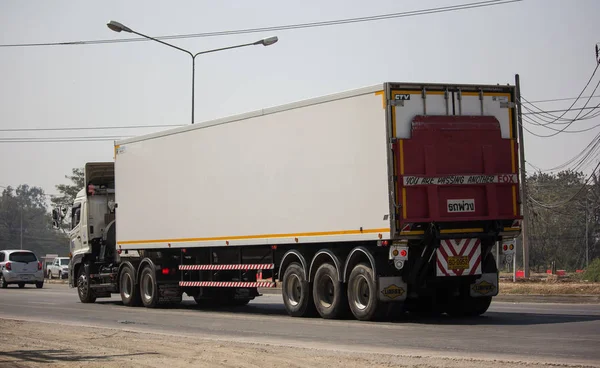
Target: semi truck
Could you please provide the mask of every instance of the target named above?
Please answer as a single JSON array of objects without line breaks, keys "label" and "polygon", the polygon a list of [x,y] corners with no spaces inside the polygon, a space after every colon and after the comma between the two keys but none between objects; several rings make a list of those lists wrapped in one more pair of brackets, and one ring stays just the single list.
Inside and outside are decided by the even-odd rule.
[{"label": "semi truck", "polygon": [[387,82],[381,84],[116,141],[113,161],[85,163],[85,186],[78,194],[71,209],[69,286],[76,288],[82,304],[119,294],[124,306],[153,308],[181,302],[184,293],[205,307],[244,305],[263,294],[265,288],[280,287],[285,309],[290,316],[375,320],[403,310],[471,317],[485,313],[498,290],[498,272],[491,247],[520,233],[522,216],[516,131],[518,89],[512,85],[486,85]]}]

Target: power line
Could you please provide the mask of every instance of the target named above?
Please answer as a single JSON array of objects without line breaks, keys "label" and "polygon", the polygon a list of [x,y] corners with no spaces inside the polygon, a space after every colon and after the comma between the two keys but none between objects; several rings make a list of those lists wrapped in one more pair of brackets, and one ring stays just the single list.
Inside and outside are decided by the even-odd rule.
[{"label": "power line", "polygon": [[[567,98],[559,98],[551,99],[539,100],[524,102],[523,104],[543,103],[552,102],[565,101],[572,100],[576,100],[579,98],[575,97],[569,97]],[[600,95],[593,95],[591,96],[583,96],[580,98],[600,98]]]},{"label": "power line", "polygon": [[[531,119],[537,122],[539,121],[543,122],[537,124],[544,126],[552,124],[559,125],[563,125],[567,124],[572,121],[572,119],[559,117],[559,116],[552,114],[552,112],[558,112],[569,111],[564,109],[558,110],[543,110],[535,105],[531,105],[539,111],[534,110],[526,106],[522,106],[524,110],[528,111],[528,113],[524,113],[521,115],[529,115]],[[593,111],[592,111],[585,114],[584,116],[577,119],[578,121],[589,120],[594,118],[600,116],[600,112],[597,112],[590,116]],[[598,107],[586,107],[584,108],[574,108],[569,110],[586,110],[590,109],[593,110]],[[524,97],[521,98],[526,101]]]},{"label": "power line", "polygon": [[568,199],[564,201],[550,204],[545,204],[541,202],[530,196],[528,197],[540,206],[549,209],[553,209],[564,206],[570,202],[578,196],[584,188],[586,188],[591,178],[593,177],[600,167],[600,161],[594,169],[576,193]]},{"label": "power line", "polygon": [[[553,113],[558,112],[566,112],[571,111],[596,109],[598,107],[586,107],[576,108],[566,109],[550,110],[546,110],[536,111],[523,107],[526,109],[531,112],[521,114],[524,115],[536,115]],[[569,121],[572,119],[568,119],[562,118],[565,120]]]},{"label": "power line", "polygon": [[[540,124],[542,125],[546,125],[555,123],[565,116],[567,112],[571,111],[574,107],[585,91],[593,79],[597,71],[600,66],[600,62],[599,64],[597,64],[583,89],[581,91],[577,98],[566,111],[565,110],[562,114],[552,121]],[[572,123],[578,119],[580,115],[583,110],[580,110],[576,117],[571,121],[563,128],[561,130],[546,136],[543,136],[535,134],[534,135],[542,137],[552,137],[562,132],[568,128]],[[594,93],[600,84],[600,79],[594,90],[590,96],[594,96]],[[591,97],[589,97],[586,103],[583,107],[585,108],[591,99]]]},{"label": "power line", "polygon": [[543,170],[536,166],[537,169],[542,172],[546,172],[557,171],[566,169],[570,165],[575,164],[574,168],[580,168],[591,156],[593,152],[596,152],[596,156],[594,156],[595,159],[598,155],[598,152],[600,148],[600,133],[598,133],[590,142],[587,146],[583,148],[580,152],[570,159],[562,164],[557,166],[550,169]]},{"label": "power line", "polygon": [[[372,16],[323,21],[265,27],[201,33],[174,35],[153,37],[162,40],[224,36],[275,31],[279,31],[330,26],[355,23],[366,22],[433,14],[502,5],[523,1],[521,0],[489,0],[470,3],[466,3],[449,6],[423,9],[418,10],[384,14]],[[2,44],[0,47],[22,47],[84,45],[107,44],[117,43],[149,41],[147,38],[128,38],[126,39],[110,39],[45,43]]]},{"label": "power line", "polygon": [[580,133],[589,131],[597,128],[600,127],[600,124],[594,125],[594,126],[583,129],[577,130],[561,130],[547,126],[543,125],[528,117],[524,116],[523,115],[523,119],[532,124],[538,126],[544,127],[544,128],[558,132],[569,133]]}]

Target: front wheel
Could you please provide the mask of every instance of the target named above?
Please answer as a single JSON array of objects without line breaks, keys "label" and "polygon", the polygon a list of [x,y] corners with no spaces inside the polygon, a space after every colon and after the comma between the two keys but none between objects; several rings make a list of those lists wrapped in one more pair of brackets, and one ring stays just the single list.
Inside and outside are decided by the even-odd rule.
[{"label": "front wheel", "polygon": [[52,273],[49,269],[48,274],[48,279],[52,279]]},{"label": "front wheel", "polygon": [[142,271],[140,278],[140,289],[141,299],[144,306],[148,308],[156,308],[159,304],[159,295],[155,275],[151,267],[146,266]]},{"label": "front wheel", "polygon": [[18,287],[22,289],[23,288],[25,287],[25,283],[18,283]]},{"label": "front wheel", "polygon": [[79,298],[82,303],[95,303],[96,297],[92,289],[91,289],[89,281],[85,273],[85,266],[81,265],[79,269],[77,282],[77,286]]}]

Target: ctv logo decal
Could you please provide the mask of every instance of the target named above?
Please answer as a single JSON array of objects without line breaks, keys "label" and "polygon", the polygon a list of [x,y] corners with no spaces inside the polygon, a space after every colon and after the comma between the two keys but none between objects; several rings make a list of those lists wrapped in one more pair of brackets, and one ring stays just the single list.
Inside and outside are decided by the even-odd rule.
[{"label": "ctv logo decal", "polygon": [[395,94],[394,97],[395,100],[399,100],[406,101],[411,99],[411,95],[409,94]]}]

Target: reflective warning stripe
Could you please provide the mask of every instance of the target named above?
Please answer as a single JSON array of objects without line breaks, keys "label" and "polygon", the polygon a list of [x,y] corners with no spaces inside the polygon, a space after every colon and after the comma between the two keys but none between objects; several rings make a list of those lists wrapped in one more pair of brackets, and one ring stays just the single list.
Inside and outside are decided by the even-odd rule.
[{"label": "reflective warning stripe", "polygon": [[276,284],[273,282],[234,282],[212,281],[180,281],[178,286],[185,287],[222,287],[245,288],[274,288]]},{"label": "reflective warning stripe", "polygon": [[225,264],[221,265],[179,265],[179,270],[267,270],[274,269],[274,264]]},{"label": "reflective warning stripe", "polygon": [[[482,273],[481,264],[481,241],[478,239],[445,239],[441,241],[440,246],[436,252],[437,259],[436,262],[436,276],[451,276],[474,275],[478,275]],[[468,261],[468,268],[464,269],[450,269],[448,264],[451,257],[467,257]]]}]

